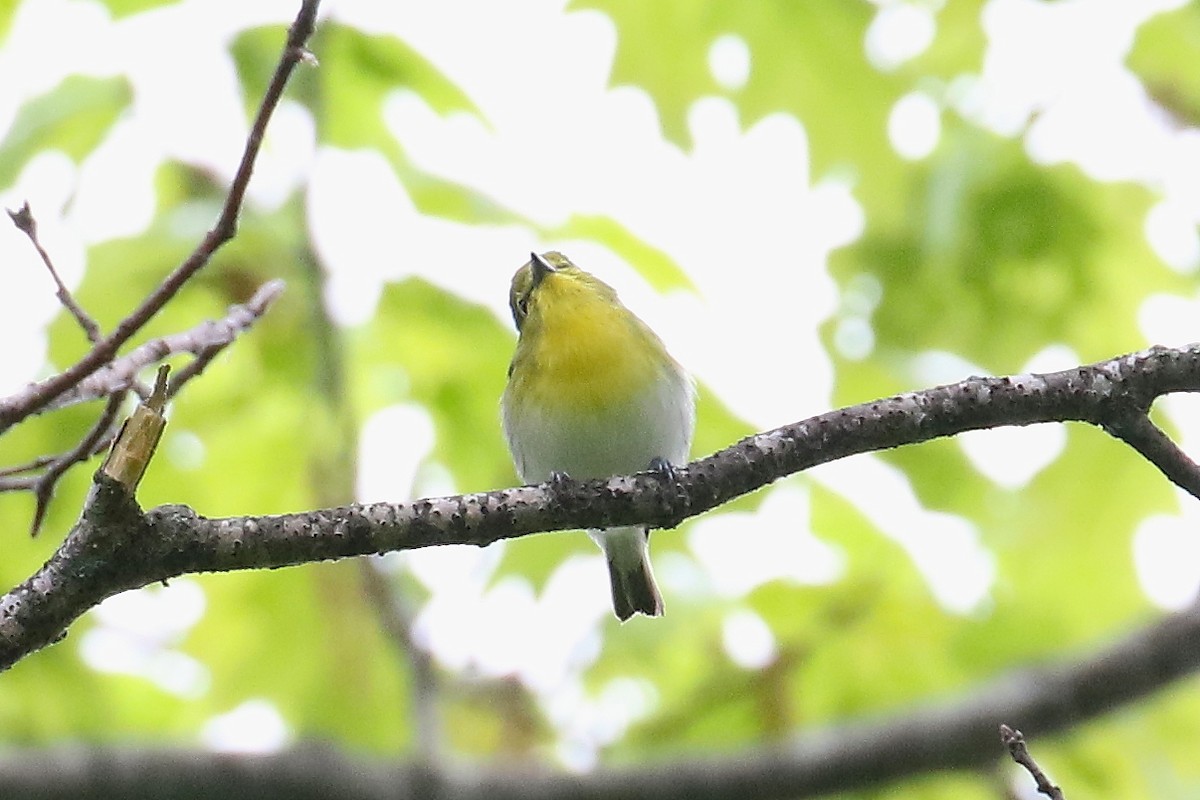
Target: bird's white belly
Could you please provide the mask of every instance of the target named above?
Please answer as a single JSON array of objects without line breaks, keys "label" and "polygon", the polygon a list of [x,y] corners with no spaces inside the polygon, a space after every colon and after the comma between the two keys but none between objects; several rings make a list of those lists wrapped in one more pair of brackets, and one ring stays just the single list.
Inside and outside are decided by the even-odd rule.
[{"label": "bird's white belly", "polygon": [[544,481],[554,472],[564,472],[576,479],[600,478],[646,470],[654,458],[662,458],[674,464],[687,463],[694,419],[694,400],[690,382],[684,375],[668,375],[644,392],[600,410],[585,413],[569,408],[530,407],[528,403],[517,409],[506,397],[502,408],[504,429],[521,479],[531,483]]}]

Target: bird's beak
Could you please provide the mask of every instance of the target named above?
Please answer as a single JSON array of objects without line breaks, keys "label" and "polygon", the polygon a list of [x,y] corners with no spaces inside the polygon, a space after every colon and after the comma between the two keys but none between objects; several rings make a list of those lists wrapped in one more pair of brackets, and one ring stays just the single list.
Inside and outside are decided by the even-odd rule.
[{"label": "bird's beak", "polygon": [[534,286],[538,285],[546,275],[555,271],[555,268],[542,256],[534,252],[531,255],[531,264]]}]

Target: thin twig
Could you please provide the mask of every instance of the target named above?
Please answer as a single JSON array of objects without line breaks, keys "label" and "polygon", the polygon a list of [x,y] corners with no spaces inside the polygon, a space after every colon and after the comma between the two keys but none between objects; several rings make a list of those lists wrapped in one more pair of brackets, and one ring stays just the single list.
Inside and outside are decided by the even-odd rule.
[{"label": "thin twig", "polygon": [[[28,479],[16,477],[27,473],[36,471],[56,460],[60,456],[39,456],[26,463],[15,465],[10,467],[0,468],[0,492],[28,488],[23,482]],[[5,480],[15,478],[22,482],[20,486],[10,486]]]},{"label": "thin twig", "polygon": [[999,730],[1002,743],[1006,746],[1013,760],[1029,772],[1034,779],[1038,791],[1054,800],[1065,800],[1063,793],[1057,785],[1053,784],[1029,753],[1023,734],[1018,730],[1011,728],[1004,724],[1000,724]]},{"label": "thin twig", "polygon": [[1128,444],[1154,465],[1171,481],[1195,497],[1200,498],[1200,467],[1160,428],[1145,413],[1132,412],[1104,424],[1105,429],[1112,435]]},{"label": "thin twig", "polygon": [[36,537],[39,532],[58,481],[71,467],[88,459],[94,454],[100,442],[111,437],[115,431],[118,413],[125,396],[125,392],[119,392],[110,396],[104,411],[81,441],[71,450],[54,460],[38,478],[33,489],[36,500],[36,506],[30,528],[30,537]]},{"label": "thin twig", "polygon": [[313,59],[303,47],[313,32],[319,0],[305,0],[289,31],[286,44],[247,139],[241,160],[217,222],[193,252],[105,338],[100,341],[81,359],[62,373],[36,384],[0,402],[0,433],[49,404],[114,358],[121,347],[156,315],[190,278],[203,268],[219,248],[236,234],[237,220],[255,161],[265,134],[266,127],[282,95],[286,83],[297,63]]},{"label": "thin twig", "polygon": [[[44,474],[26,475],[48,466],[75,458],[71,463],[80,463],[102,452],[108,448],[115,433],[115,411],[106,431],[102,425],[108,412],[107,406],[102,415],[81,441],[72,449],[56,455],[40,456],[26,463],[0,469],[0,493],[16,491],[36,491],[40,482],[44,479]],[[116,401],[118,407],[125,394],[121,394]],[[95,431],[100,431],[100,437],[94,436]],[[90,441],[90,446],[83,445]]]},{"label": "thin twig", "polygon": [[[205,322],[188,331],[150,341],[88,378],[58,402],[65,405],[92,400],[107,396],[109,400],[104,413],[75,448],[57,456],[42,456],[27,463],[0,470],[0,492],[32,491],[36,498],[35,514],[31,523],[31,535],[37,536],[56,484],[69,468],[108,448],[116,431],[116,417],[120,404],[128,390],[143,388],[136,378],[138,372],[170,355],[190,352],[197,357],[181,369],[170,383],[166,397],[174,397],[188,380],[197,376],[216,356],[259,319],[284,289],[284,282],[276,280],[265,283],[245,305],[232,305],[222,320]],[[44,473],[34,475],[26,475],[48,466]],[[150,395],[149,387],[146,391],[143,401]]]},{"label": "thin twig", "polygon": [[[174,396],[182,385],[200,373],[219,353],[259,319],[282,293],[286,285],[280,280],[272,280],[261,286],[247,303],[230,306],[224,318],[203,322],[187,331],[158,338],[144,343],[128,354],[106,365],[80,382],[46,409],[50,410],[93,400],[133,387],[138,373],[170,356],[189,352],[197,358],[179,371],[172,381],[168,396]],[[150,394],[138,392],[145,400]]]},{"label": "thin twig", "polygon": [[16,227],[28,237],[41,258],[57,287],[56,295],[62,304],[75,318],[83,330],[89,342],[94,345],[101,340],[100,328],[93,318],[76,302],[73,296],[60,277],[48,253],[41,243],[37,233],[37,224],[27,200],[17,211],[8,210],[8,214]]},{"label": "thin twig", "polygon": [[[285,284],[282,280],[276,279],[263,284],[245,304],[232,306],[222,322],[234,335],[246,330],[265,314],[269,307],[284,292]],[[216,340],[195,352],[195,358],[175,373],[167,391],[167,398],[175,397],[185,384],[202,373],[217,355],[234,340],[230,337],[228,341]]]}]

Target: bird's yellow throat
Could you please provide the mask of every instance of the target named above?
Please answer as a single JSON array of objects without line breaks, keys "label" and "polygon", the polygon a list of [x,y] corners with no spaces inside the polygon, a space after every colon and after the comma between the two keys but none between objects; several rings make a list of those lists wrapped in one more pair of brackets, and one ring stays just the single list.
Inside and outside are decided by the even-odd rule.
[{"label": "bird's yellow throat", "polygon": [[575,269],[557,271],[544,276],[531,296],[512,367],[512,380],[524,384],[521,389],[529,401],[545,408],[569,407],[581,412],[591,412],[622,403],[655,382],[665,351],[658,337],[622,306],[611,288],[592,276]]}]

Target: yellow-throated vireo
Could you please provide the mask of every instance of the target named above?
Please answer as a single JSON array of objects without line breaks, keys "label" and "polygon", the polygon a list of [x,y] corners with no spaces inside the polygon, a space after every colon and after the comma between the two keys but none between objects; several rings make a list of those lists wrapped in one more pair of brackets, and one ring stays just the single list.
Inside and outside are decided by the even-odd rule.
[{"label": "yellow-throated vireo", "polygon": [[[521,480],[534,484],[564,475],[577,479],[594,479],[687,463],[694,426],[694,385],[651,329],[623,305],[612,288],[554,251],[532,256],[513,276],[509,300],[519,337],[502,400],[503,430]],[[661,615],[664,605],[651,571],[648,554],[648,529],[638,526],[588,531],[607,558],[615,614],[622,622],[637,612],[652,616]]]}]

